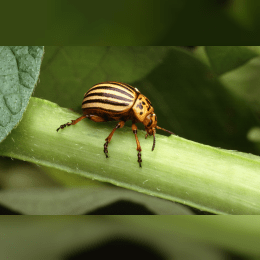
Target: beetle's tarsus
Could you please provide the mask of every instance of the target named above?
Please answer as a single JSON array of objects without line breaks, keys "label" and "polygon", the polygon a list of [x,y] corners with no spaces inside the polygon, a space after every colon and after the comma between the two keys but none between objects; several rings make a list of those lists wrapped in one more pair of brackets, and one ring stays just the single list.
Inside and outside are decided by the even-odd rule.
[{"label": "beetle's tarsus", "polygon": [[67,126],[71,125],[72,124],[68,122],[68,123],[62,125],[56,130],[58,133],[59,129],[63,129]]},{"label": "beetle's tarsus", "polygon": [[108,152],[108,148],[107,150],[108,145],[108,141],[106,141],[106,143],[104,145],[104,151],[106,158],[109,158],[108,154],[107,156]]},{"label": "beetle's tarsus", "polygon": [[142,161],[141,156],[141,152],[139,150],[138,154],[138,158],[139,166],[142,167],[141,164]]}]

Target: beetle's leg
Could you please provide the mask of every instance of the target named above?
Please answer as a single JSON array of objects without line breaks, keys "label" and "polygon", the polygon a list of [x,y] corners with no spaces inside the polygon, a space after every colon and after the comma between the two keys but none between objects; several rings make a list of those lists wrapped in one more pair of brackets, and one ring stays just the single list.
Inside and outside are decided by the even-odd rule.
[{"label": "beetle's leg", "polygon": [[107,156],[108,151],[107,146],[108,148],[108,144],[111,140],[113,135],[116,130],[116,129],[121,128],[123,127],[125,123],[124,121],[120,121],[116,126],[105,140],[106,142],[104,145],[104,152],[106,156],[106,158],[108,158],[108,154]]},{"label": "beetle's leg", "polygon": [[137,127],[133,122],[132,124],[132,128],[133,132],[135,135],[136,143],[137,143],[138,159],[139,165],[141,168],[141,161],[142,163],[141,154],[141,150],[142,152],[141,148],[140,143],[137,136]]},{"label": "beetle's leg", "polygon": [[71,120],[71,123],[69,122],[60,126],[57,130],[58,132],[60,128],[61,129],[62,129],[66,127],[67,126],[74,125],[83,119],[89,117],[88,115],[84,115],[80,117],[75,120]]},{"label": "beetle's leg", "polygon": [[93,115],[89,115],[89,117],[88,115],[89,119],[95,122],[104,122],[107,121],[103,118],[99,116]]}]

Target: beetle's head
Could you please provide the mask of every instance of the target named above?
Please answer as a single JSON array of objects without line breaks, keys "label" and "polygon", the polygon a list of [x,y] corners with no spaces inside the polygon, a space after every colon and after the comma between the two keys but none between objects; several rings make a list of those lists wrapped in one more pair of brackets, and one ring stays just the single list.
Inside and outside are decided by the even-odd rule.
[{"label": "beetle's head", "polygon": [[145,137],[146,139],[148,135],[152,135],[154,136],[154,140],[152,150],[154,150],[155,144],[155,138],[157,123],[157,118],[155,114],[154,113],[148,114],[144,120],[143,123],[145,127],[145,129],[147,133]]},{"label": "beetle's head", "polygon": [[156,132],[155,127],[156,129],[157,123],[157,119],[156,115],[151,113],[152,114],[148,114],[144,121],[143,122],[143,123],[145,127],[145,129],[147,133],[147,135],[154,135]]},{"label": "beetle's head", "polygon": [[152,113],[150,115],[149,113],[143,122],[145,129],[147,133],[145,137],[146,139],[148,135],[153,135],[154,139],[153,143],[152,150],[153,151],[155,147],[155,140],[156,128],[167,132],[173,135],[175,135],[175,134],[169,131],[158,126],[157,125],[157,118],[156,114]]}]

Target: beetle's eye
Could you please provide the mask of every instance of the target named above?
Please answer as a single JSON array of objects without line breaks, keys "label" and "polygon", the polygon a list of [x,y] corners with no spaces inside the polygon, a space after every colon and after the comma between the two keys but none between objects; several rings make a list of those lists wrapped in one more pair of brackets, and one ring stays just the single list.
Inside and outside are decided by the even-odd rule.
[{"label": "beetle's eye", "polygon": [[150,127],[152,124],[153,120],[151,119],[148,124],[147,127]]}]

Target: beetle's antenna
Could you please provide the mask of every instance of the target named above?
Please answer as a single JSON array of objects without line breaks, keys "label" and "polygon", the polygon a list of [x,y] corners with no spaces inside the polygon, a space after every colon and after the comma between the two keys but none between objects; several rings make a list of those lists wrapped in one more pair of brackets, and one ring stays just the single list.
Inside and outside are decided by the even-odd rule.
[{"label": "beetle's antenna", "polygon": [[156,126],[156,128],[167,132],[173,135],[177,135],[175,134],[174,133],[170,131],[165,129],[158,126]]},{"label": "beetle's antenna", "polygon": [[154,150],[155,146],[155,131],[153,134],[154,139],[153,141],[152,152]]}]

